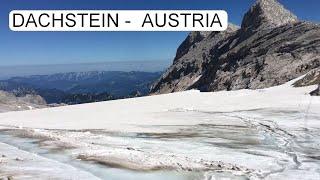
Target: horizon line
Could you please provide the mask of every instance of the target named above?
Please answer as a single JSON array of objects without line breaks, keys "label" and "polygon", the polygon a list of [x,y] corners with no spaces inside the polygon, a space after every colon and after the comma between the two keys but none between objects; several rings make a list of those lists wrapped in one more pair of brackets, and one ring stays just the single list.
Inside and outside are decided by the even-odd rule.
[{"label": "horizon line", "polygon": [[73,65],[77,64],[78,65],[95,64],[99,64],[114,63],[143,63],[160,62],[173,62],[173,60],[165,59],[160,59],[156,60],[123,60],[115,61],[116,60],[109,61],[104,61],[86,62],[72,62],[60,63],[56,63],[38,64],[19,64],[13,65],[15,64],[9,65],[0,65],[0,67],[10,67],[27,66],[41,66],[58,65]]}]

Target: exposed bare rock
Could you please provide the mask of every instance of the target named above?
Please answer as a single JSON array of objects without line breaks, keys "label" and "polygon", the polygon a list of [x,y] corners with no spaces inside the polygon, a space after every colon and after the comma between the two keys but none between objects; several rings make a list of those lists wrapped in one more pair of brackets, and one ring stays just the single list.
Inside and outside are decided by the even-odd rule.
[{"label": "exposed bare rock", "polygon": [[295,88],[296,87],[300,87],[314,85],[318,85],[317,89],[316,89],[310,93],[311,95],[315,96],[319,96],[320,94],[320,68],[318,68],[308,73],[305,77],[294,83]]},{"label": "exposed bare rock", "polygon": [[192,46],[198,42],[202,41],[205,38],[212,33],[210,32],[201,32],[196,31],[189,33],[187,37],[178,48],[177,51],[176,55],[175,60],[177,60],[187,53],[191,46]]},{"label": "exposed bare rock", "polygon": [[256,33],[233,48],[225,52],[217,58],[212,60],[208,63],[207,68],[202,77],[194,88],[198,88],[205,91],[228,90],[244,89],[247,88],[254,89],[270,87],[281,84],[305,74],[311,70],[320,66],[320,26],[310,23],[301,22],[293,24],[286,25],[271,30],[267,30]]},{"label": "exposed bare rock", "polygon": [[294,83],[294,86],[297,87],[301,87],[305,86],[316,85],[320,84],[320,68],[313,70],[308,73],[305,77]]},{"label": "exposed bare rock", "polygon": [[[230,24],[227,30],[223,32],[206,32],[206,34],[199,32],[191,32],[186,39],[180,46],[177,51],[177,54],[173,64],[152,87],[152,92],[162,93],[166,93],[188,89],[192,84],[197,82],[205,68],[205,66],[210,60],[212,54],[210,51],[210,49],[215,47],[220,41],[225,39],[231,36],[236,34],[236,32],[240,27]],[[202,39],[200,41],[194,39]],[[185,49],[183,48],[188,47]]]},{"label": "exposed bare rock", "polygon": [[298,21],[297,17],[284,8],[284,7],[274,0],[258,0],[245,15],[241,29],[231,26],[224,32],[213,32],[207,36],[202,36],[195,41],[190,40],[190,34],[183,44],[189,44],[180,46],[173,64],[154,85],[151,90],[151,93],[167,93],[192,89],[199,89],[203,91],[234,90],[248,88],[253,89],[269,87],[282,84],[288,81],[303,75],[320,66],[320,25],[308,22]]},{"label": "exposed bare rock", "polygon": [[14,94],[3,91],[0,91],[0,113],[4,112],[13,111],[29,110],[34,109],[47,107],[47,105],[45,101],[41,96],[35,95],[28,95],[21,97],[16,97]]},{"label": "exposed bare rock", "polygon": [[258,31],[262,29],[268,29],[278,27],[285,24],[297,22],[298,20],[297,16],[296,16],[286,9],[279,3],[275,0],[258,0],[250,9],[245,15],[241,26],[243,31],[252,31],[250,32]]}]

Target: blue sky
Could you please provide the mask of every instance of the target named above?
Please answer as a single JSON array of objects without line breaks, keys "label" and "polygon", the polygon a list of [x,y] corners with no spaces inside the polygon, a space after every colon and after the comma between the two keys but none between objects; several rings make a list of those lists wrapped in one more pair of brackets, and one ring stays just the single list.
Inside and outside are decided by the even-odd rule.
[{"label": "blue sky", "polygon": [[[255,0],[76,0],[0,0],[0,66],[15,65],[53,64],[121,61],[171,61],[175,54],[176,49],[186,36],[187,32],[11,32],[8,27],[8,15],[11,10],[18,9],[122,9],[222,9],[228,12],[230,22],[240,25],[243,15]],[[300,19],[320,22],[320,15],[319,10],[320,4],[320,0],[280,0],[280,2],[297,15]]]}]

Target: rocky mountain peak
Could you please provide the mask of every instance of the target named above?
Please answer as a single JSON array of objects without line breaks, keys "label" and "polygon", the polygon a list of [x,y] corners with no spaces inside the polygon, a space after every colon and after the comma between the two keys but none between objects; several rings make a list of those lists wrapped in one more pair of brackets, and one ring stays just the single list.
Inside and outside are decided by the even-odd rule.
[{"label": "rocky mountain peak", "polygon": [[[315,69],[320,67],[320,25],[309,22],[299,21],[297,17],[283,7],[280,3],[275,0],[257,0],[256,2],[245,15],[243,20],[241,29],[233,25],[229,25],[227,30],[222,32],[192,32],[179,47],[174,62],[152,87],[151,94],[167,93],[193,89],[197,89],[201,91],[212,91],[246,89],[257,89],[270,87],[282,84],[301,76]],[[304,84],[318,82],[319,75],[311,75]],[[319,93],[319,89],[312,93],[316,95]]]},{"label": "rocky mountain peak", "polygon": [[271,28],[277,27],[285,24],[292,23],[298,21],[298,18],[288,10],[276,0],[257,0],[256,2],[249,10],[245,15],[243,19],[242,24],[241,26],[244,31],[250,31],[252,32],[257,31],[262,29]]}]

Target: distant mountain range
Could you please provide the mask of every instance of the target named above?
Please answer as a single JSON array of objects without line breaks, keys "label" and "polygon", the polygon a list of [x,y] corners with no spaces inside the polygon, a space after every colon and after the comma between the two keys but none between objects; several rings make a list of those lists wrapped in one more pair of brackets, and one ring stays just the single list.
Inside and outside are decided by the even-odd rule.
[{"label": "distant mountain range", "polygon": [[8,91],[18,96],[23,96],[27,94],[35,94],[39,95],[45,99],[47,103],[51,104],[54,103],[77,104],[82,103],[102,101],[121,98],[141,96],[148,94],[150,86],[156,79],[160,77],[161,72],[131,72],[109,71],[92,71],[88,72],[78,72],[60,73],[49,75],[36,75],[21,77],[15,77],[5,80],[0,81],[0,90]]},{"label": "distant mountain range", "polygon": [[7,78],[35,75],[44,75],[61,73],[76,72],[104,71],[114,71],[129,72],[133,71],[148,72],[155,72],[164,71],[170,64],[170,62],[166,60],[162,60],[160,61],[119,61],[111,62],[89,63],[81,63],[63,64],[41,65],[27,65],[5,66],[0,66],[0,80],[9,79]]}]

